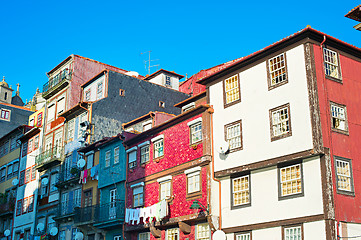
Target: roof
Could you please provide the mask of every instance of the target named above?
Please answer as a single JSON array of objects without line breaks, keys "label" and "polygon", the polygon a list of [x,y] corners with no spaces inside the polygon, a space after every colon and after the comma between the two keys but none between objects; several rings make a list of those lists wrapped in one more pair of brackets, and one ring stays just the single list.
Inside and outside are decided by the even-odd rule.
[{"label": "roof", "polygon": [[180,108],[188,104],[204,97],[206,97],[206,91],[204,91],[187,99],[185,99],[185,100],[174,105],[174,107],[178,107]]},{"label": "roof", "polygon": [[361,22],[361,4],[357,6],[348,12],[345,16],[345,17]]},{"label": "roof", "polygon": [[168,128],[186,120],[199,114],[205,111],[211,107],[207,104],[202,104],[192,109],[172,118],[171,119],[151,128],[151,129],[145,131],[139,134],[134,134],[133,136],[127,137],[125,139],[124,144],[130,146],[144,139],[145,138],[152,136]]},{"label": "roof", "polygon": [[18,139],[22,141],[29,139],[37,134],[41,131],[41,129],[37,127],[34,127],[32,128],[28,131],[21,137]]},{"label": "roof", "polygon": [[167,113],[165,112],[152,111],[150,112],[149,113],[132,120],[128,122],[122,124],[123,128],[124,129],[130,126],[140,122],[146,119],[153,117],[157,114],[162,114],[171,116],[172,117],[177,115]]},{"label": "roof", "polygon": [[24,106],[24,102],[22,100],[20,96],[16,95],[12,97],[11,105],[12,104],[18,106]]},{"label": "roof", "polygon": [[30,109],[26,107],[14,105],[15,104],[11,104],[0,102],[0,105],[4,105],[20,109],[29,111],[33,112],[35,112]]},{"label": "roof", "polygon": [[170,71],[163,69],[161,69],[148,76],[143,79],[145,80],[149,80],[153,78],[162,73],[166,73],[176,76],[180,77],[181,80],[184,76],[176,73],[174,71]]},{"label": "roof", "polygon": [[325,45],[338,46],[339,49],[353,55],[359,57],[361,60],[361,49],[357,47],[342,41],[310,27],[307,27],[298,32],[280,40],[260,50],[238,60],[220,70],[206,76],[197,81],[201,84],[206,84],[211,82],[223,76],[244,66],[254,62],[268,55],[285,47],[300,41],[304,39],[308,38],[321,43],[326,37]]},{"label": "roof", "polygon": [[86,110],[83,108],[87,108],[89,103],[87,102],[80,102],[72,108],[61,114],[58,116],[62,117],[66,118],[66,119],[73,114],[81,110]]},{"label": "roof", "polygon": [[15,132],[20,130],[22,129],[29,130],[27,129],[32,129],[33,127],[26,125],[21,125],[17,127],[10,131],[6,134],[0,138],[0,141],[5,138],[6,138],[11,135]]}]

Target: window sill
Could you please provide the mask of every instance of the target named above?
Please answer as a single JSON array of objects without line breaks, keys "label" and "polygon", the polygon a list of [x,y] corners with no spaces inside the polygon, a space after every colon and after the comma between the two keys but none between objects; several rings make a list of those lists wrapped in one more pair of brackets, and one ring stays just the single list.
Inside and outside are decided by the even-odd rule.
[{"label": "window sill", "polygon": [[251,202],[248,203],[240,205],[235,205],[237,206],[232,205],[231,208],[231,210],[239,209],[249,207],[251,206]]},{"label": "window sill", "polygon": [[271,138],[271,142],[282,139],[288,137],[292,136],[292,133],[290,132],[277,136],[272,136]]},{"label": "window sill", "polygon": [[274,89],[279,87],[288,83],[288,79],[284,81],[276,84],[272,85],[269,84],[268,91],[270,91]]},{"label": "window sill", "polygon": [[230,103],[224,103],[224,109],[234,105],[241,102],[241,99],[237,99],[239,100],[236,100]]},{"label": "window sill", "polygon": [[337,194],[346,195],[346,196],[355,197],[355,193],[353,191],[349,191],[337,189],[337,191],[336,189]]},{"label": "window sill", "polygon": [[198,191],[198,192],[191,193],[187,193],[186,196],[186,201],[195,200],[200,198],[201,196],[202,198],[202,191]]},{"label": "window sill", "polygon": [[349,134],[348,130],[344,130],[333,128],[332,127],[332,131],[338,133],[343,134],[349,136]]},{"label": "window sill", "polygon": [[290,195],[283,196],[279,196],[278,199],[279,201],[284,200],[296,198],[305,196],[304,195],[303,191],[302,193],[298,193]]},{"label": "window sill", "polygon": [[161,156],[156,158],[153,158],[153,161],[157,163],[159,163],[160,160],[164,158],[164,155]]},{"label": "window sill", "polygon": [[336,78],[331,76],[325,75],[325,78],[329,80],[335,81],[335,82],[343,84],[343,83],[342,79]]}]

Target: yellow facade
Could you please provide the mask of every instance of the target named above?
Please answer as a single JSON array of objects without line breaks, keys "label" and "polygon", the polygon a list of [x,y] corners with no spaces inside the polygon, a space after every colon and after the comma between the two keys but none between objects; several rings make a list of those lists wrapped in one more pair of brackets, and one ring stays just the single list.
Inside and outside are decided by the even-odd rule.
[{"label": "yellow facade", "polygon": [[[92,205],[94,205],[98,204],[98,180],[92,180],[89,178],[86,184],[83,185],[83,192],[88,191],[86,190],[92,189]],[[99,158],[100,152],[98,151],[94,153],[94,166],[99,164]]]},{"label": "yellow facade", "polygon": [[[5,155],[0,158],[0,168],[1,168],[16,159],[19,159],[20,155],[20,149],[19,147],[17,148]],[[7,173],[6,175],[6,179],[5,181],[0,183],[0,193],[3,193],[8,189],[12,187],[13,187],[12,182],[12,180],[18,177],[18,174],[16,174],[9,178],[7,178]],[[10,150],[10,145],[9,148]]]},{"label": "yellow facade", "polygon": [[43,107],[31,115],[29,117],[28,125],[31,126],[39,127],[43,126],[44,120],[44,116],[45,108]]}]

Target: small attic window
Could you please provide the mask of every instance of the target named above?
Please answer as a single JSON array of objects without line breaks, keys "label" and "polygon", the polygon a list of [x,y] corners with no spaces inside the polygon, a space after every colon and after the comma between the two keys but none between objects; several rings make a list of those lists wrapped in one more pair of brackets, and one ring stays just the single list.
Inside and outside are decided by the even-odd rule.
[{"label": "small attic window", "polygon": [[182,112],[185,112],[190,110],[194,108],[195,108],[195,102],[192,102],[182,107]]},{"label": "small attic window", "polygon": [[5,92],[5,95],[4,100],[7,100],[7,92]]},{"label": "small attic window", "polygon": [[119,95],[121,96],[125,96],[125,90],[123,89],[119,89]]},{"label": "small attic window", "polygon": [[159,107],[164,108],[165,108],[165,102],[161,101],[159,101]]},{"label": "small attic window", "polygon": [[171,77],[166,75],[165,78],[165,86],[171,87]]}]

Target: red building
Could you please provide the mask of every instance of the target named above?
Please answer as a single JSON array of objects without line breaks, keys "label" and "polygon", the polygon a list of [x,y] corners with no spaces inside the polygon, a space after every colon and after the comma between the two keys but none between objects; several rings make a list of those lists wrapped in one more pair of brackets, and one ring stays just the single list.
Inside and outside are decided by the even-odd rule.
[{"label": "red building", "polygon": [[[211,155],[209,137],[210,116],[211,108],[204,104],[206,100],[203,92],[200,99],[196,96],[176,105],[180,107],[186,106],[192,100],[196,102],[189,108],[183,110],[182,114],[142,132],[125,141],[128,162],[127,181],[126,220],[127,224],[125,228],[127,239],[209,239],[212,227],[208,222],[210,197],[210,169]],[[162,202],[166,204],[166,216],[157,216],[155,221],[152,217],[158,215],[148,211]],[[199,209],[190,208],[195,199],[200,202]],[[137,212],[134,217],[133,211]],[[194,236],[197,232],[198,237]],[[127,124],[128,128],[132,126]],[[131,220],[135,217],[135,221]]]}]

